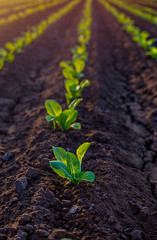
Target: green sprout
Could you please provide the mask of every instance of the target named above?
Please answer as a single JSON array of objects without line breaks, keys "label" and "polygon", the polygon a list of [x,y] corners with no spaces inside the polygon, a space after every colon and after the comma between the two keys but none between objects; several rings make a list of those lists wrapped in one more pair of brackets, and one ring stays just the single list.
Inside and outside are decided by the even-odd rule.
[{"label": "green sprout", "polygon": [[77,118],[78,114],[78,111],[74,109],[76,108],[76,107],[83,99],[80,98],[73,101],[69,106],[69,108],[63,111],[62,112],[62,108],[60,104],[54,100],[46,100],[45,105],[48,114],[46,117],[47,122],[53,122],[54,129],[56,128],[56,124],[60,127],[63,132],[71,128],[78,130],[82,128],[81,127],[80,123],[75,122]]},{"label": "green sprout", "polygon": [[65,87],[67,91],[66,95],[67,105],[69,105],[71,101],[72,100],[76,99],[81,96],[82,92],[85,87],[89,86],[90,82],[90,81],[86,79],[82,80],[79,84],[79,80],[77,79],[73,79],[71,80],[65,80]]},{"label": "green sprout", "polygon": [[50,161],[50,165],[56,173],[60,176],[64,178],[66,178],[72,182],[72,184],[76,185],[80,183],[80,181],[86,181],[93,182],[95,179],[95,174],[89,171],[83,172],[81,170],[81,166],[82,160],[86,152],[90,145],[90,143],[86,142],[85,142],[77,149],[76,154],[76,155],[70,152],[66,152],[63,148],[57,147],[53,147],[53,151],[55,156],[57,160],[55,161]]},{"label": "green sprout", "polygon": [[85,76],[84,75],[82,72],[83,71],[85,67],[85,63],[84,61],[80,59],[77,59],[73,61],[69,61],[65,62],[65,61],[60,62],[60,67],[64,68],[63,69],[62,72],[64,77],[67,79],[79,79]]},{"label": "green sprout", "polygon": [[149,49],[150,50],[146,52],[146,54],[152,56],[157,62],[157,48],[156,47],[152,47]]},{"label": "green sprout", "polygon": [[149,33],[144,31],[140,32],[134,36],[133,37],[132,39],[138,43],[144,50],[148,50],[156,40],[156,39],[153,38],[149,39],[148,40],[149,36]]}]

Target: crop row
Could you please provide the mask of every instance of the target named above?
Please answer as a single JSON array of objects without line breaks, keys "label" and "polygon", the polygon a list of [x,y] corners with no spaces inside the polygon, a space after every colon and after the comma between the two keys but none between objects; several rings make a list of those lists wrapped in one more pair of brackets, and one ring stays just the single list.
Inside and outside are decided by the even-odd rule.
[{"label": "crop row", "polygon": [[10,23],[12,23],[22,18],[24,18],[28,16],[29,15],[35,14],[35,13],[39,12],[44,11],[49,8],[57,5],[61,3],[63,3],[68,1],[70,0],[60,0],[58,3],[58,0],[53,0],[55,1],[46,4],[42,4],[36,7],[32,8],[28,8],[23,11],[21,11],[17,13],[12,14],[6,18],[0,18],[0,26],[2,26],[6,25]]},{"label": "crop row", "polygon": [[[65,79],[64,83],[65,83],[66,94],[65,95],[67,103],[67,109],[63,111],[61,105],[53,99],[46,100],[45,105],[48,114],[45,119],[51,124],[52,122],[55,130],[57,124],[63,132],[71,128],[77,130],[81,129],[80,123],[76,123],[78,112],[75,108],[82,100],[81,96],[83,89],[91,83],[87,79],[81,80],[84,76],[83,71],[85,67],[85,64],[88,58],[87,46],[90,40],[91,36],[91,27],[92,19],[91,15],[92,7],[92,0],[86,0],[85,7],[83,12],[83,16],[78,26],[78,44],[72,48],[72,57],[71,61],[65,61],[60,62],[60,66],[63,68],[62,73]],[[79,184],[80,181],[86,181],[93,182],[95,178],[95,174],[89,171],[85,172],[81,172],[81,166],[82,160],[91,143],[85,142],[77,149],[76,154],[70,152],[66,152],[63,148],[57,147],[53,147],[53,151],[57,161],[50,161],[50,165],[56,173],[60,176],[69,180],[74,184]]]},{"label": "crop row", "polygon": [[11,63],[10,62],[14,61],[15,57],[15,55],[21,53],[22,49],[30,44],[37,38],[41,35],[42,35],[45,30],[52,24],[53,24],[58,20],[65,15],[75,7],[80,1],[81,0],[74,0],[62,8],[58,10],[58,12],[51,14],[47,19],[42,21],[41,23],[36,26],[32,27],[30,31],[26,31],[23,35],[15,39],[16,40],[12,42],[8,42],[5,44],[5,48],[0,48],[0,71],[3,67],[5,62]]},{"label": "crop row", "polygon": [[[145,5],[153,7],[157,7],[157,2],[153,0],[148,0],[150,1],[146,0],[139,0],[135,2],[138,3],[141,5]],[[134,2],[134,1],[133,0],[133,2]]]},{"label": "crop row", "polygon": [[[27,2],[26,4],[26,0],[16,0],[12,1],[8,0],[3,1],[5,0],[0,0],[0,5],[2,8],[7,7],[11,7],[17,5],[24,5],[29,4],[33,1],[30,0],[27,0]],[[33,2],[38,3],[40,3],[44,1],[42,0],[36,0]]]},{"label": "crop row", "polygon": [[[40,1],[36,1],[26,2],[21,5],[16,6],[12,6],[10,9],[8,6],[0,9],[0,15],[6,14],[10,12],[17,12],[21,10],[23,10],[29,8],[30,8],[44,4],[43,3],[43,1],[42,0]],[[50,0],[46,0],[47,3],[52,1]]]},{"label": "crop row", "polygon": [[156,10],[152,8],[148,7],[133,3],[131,5],[129,2],[129,6],[130,4],[132,8],[137,9],[142,11],[153,15],[157,15],[157,10]]},{"label": "crop row", "polygon": [[138,45],[146,51],[146,55],[149,55],[156,60],[157,60],[157,47],[153,46],[153,43],[157,41],[156,39],[152,38],[150,38],[150,34],[148,32],[144,31],[143,31],[138,27],[134,25],[134,21],[123,13],[119,12],[116,8],[112,6],[107,2],[103,0],[99,0],[100,3],[102,3],[106,10],[110,12],[118,21],[121,25],[122,23],[123,30],[127,31],[132,37],[132,41],[133,40],[138,43]]},{"label": "crop row", "polygon": [[147,13],[138,8],[137,8],[133,5],[127,4],[121,1],[117,0],[107,0],[110,2],[116,5],[121,8],[126,10],[132,13],[137,16],[141,17],[141,18],[150,22],[156,25],[157,25],[157,16],[155,16],[149,13]]}]

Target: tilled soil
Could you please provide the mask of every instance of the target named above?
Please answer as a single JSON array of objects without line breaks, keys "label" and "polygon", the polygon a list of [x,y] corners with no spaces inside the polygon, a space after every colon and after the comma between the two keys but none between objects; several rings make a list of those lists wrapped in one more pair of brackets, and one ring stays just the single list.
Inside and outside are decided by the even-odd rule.
[{"label": "tilled soil", "polygon": [[[71,12],[46,31],[43,35],[17,56],[15,62],[6,66],[0,75],[0,93],[3,98],[0,99],[1,115],[1,125],[0,196],[1,201],[0,234],[0,239],[36,240],[43,239],[60,239],[67,236],[72,239],[95,240],[104,240],[134,239],[157,240],[157,230],[157,147],[157,114],[156,110],[157,100],[157,84],[156,80],[157,72],[157,63],[152,59],[146,56],[142,50],[132,41],[129,36],[109,13],[95,0],[93,4],[93,14],[92,37],[88,50],[89,58],[85,72],[86,76],[91,82],[90,87],[83,92],[84,101],[78,107],[79,115],[78,119],[83,128],[79,132],[71,130],[63,134],[58,128],[55,132],[45,120],[46,113],[44,103],[46,99],[54,99],[66,107],[64,95],[64,80],[58,65],[61,60],[67,60],[71,58],[70,53],[71,48],[77,43],[77,26],[81,17],[81,12],[84,6],[83,2]],[[90,141],[91,145],[84,159],[82,169],[93,171],[97,179],[92,183],[81,182],[78,186],[73,186],[53,172],[48,163],[54,158],[51,146],[60,146],[72,152],[76,151],[77,147],[85,141]]]}]

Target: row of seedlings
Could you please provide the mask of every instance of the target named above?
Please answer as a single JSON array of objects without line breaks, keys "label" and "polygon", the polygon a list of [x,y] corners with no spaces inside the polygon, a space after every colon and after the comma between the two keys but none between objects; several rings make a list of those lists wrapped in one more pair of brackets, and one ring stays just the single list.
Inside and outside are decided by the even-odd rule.
[{"label": "row of seedlings", "polygon": [[46,4],[42,4],[33,8],[28,8],[22,11],[15,13],[12,14],[5,18],[0,18],[0,27],[1,25],[3,26],[14,22],[22,18],[24,18],[30,15],[34,14],[38,12],[44,11],[49,8],[53,7],[59,4],[69,1],[70,0],[60,0],[60,2],[57,1],[59,0],[53,0],[55,1]]},{"label": "row of seedlings", "polygon": [[128,2],[128,4],[132,6],[132,7],[142,11],[148,13],[148,14],[157,15],[157,10],[154,9],[150,7],[143,5],[145,6],[138,4]]},{"label": "row of seedlings", "polygon": [[23,35],[17,38],[12,42],[8,42],[5,44],[5,48],[0,48],[0,71],[3,67],[5,62],[10,63],[14,61],[15,57],[15,55],[21,53],[23,48],[29,45],[30,44],[41,35],[42,35],[45,30],[52,24],[53,24],[62,17],[71,11],[81,0],[75,0],[67,4],[63,8],[59,9],[56,13],[51,14],[46,20],[41,20],[43,21],[36,26],[33,26],[30,31],[26,31]]},{"label": "row of seedlings", "polygon": [[[4,7],[0,9],[0,15],[2,15],[12,12],[16,12],[26,9],[34,7],[39,5],[44,2],[40,1],[38,2],[34,1],[36,2],[32,1],[34,2],[30,1],[32,2],[26,2],[17,6],[17,5],[11,7],[11,8],[7,6]],[[46,2],[50,2],[52,0],[46,0]]]},{"label": "row of seedlings", "polygon": [[[139,5],[138,9],[136,6],[128,4],[118,0],[107,0],[113,4],[117,5],[117,6],[130,12],[137,16],[138,16],[143,19],[148,21],[156,25],[157,25],[157,16],[155,16],[150,13],[142,11],[142,8],[141,10]],[[156,12],[157,14],[157,11]]]},{"label": "row of seedlings", "polygon": [[157,41],[157,39],[153,38],[150,38],[150,34],[146,31],[142,31],[139,27],[135,26],[134,22],[131,18],[127,16],[123,13],[119,12],[116,8],[112,6],[107,2],[103,0],[99,0],[100,3],[104,6],[106,10],[112,14],[118,21],[121,25],[122,23],[123,30],[124,30],[129,33],[132,37],[132,40],[138,43],[139,46],[145,50],[146,54],[147,55],[151,56],[153,58],[157,61],[157,47],[156,47],[152,44]]},{"label": "row of seedlings", "polygon": [[[79,80],[84,77],[83,71],[85,67],[85,64],[88,58],[87,45],[89,42],[91,37],[92,9],[92,0],[86,0],[85,8],[83,12],[83,16],[78,26],[78,44],[72,50],[72,61],[62,62],[59,65],[63,68],[62,72],[65,79],[65,87],[66,91],[67,91],[65,95],[67,103],[67,109],[63,111],[60,104],[54,100],[46,100],[45,105],[48,115],[46,116],[46,120],[53,123],[55,129],[57,124],[63,132],[71,128],[78,130],[82,128],[80,124],[75,122],[78,115],[78,111],[74,108],[83,100],[81,96],[83,89],[89,85],[90,81],[86,79]],[[86,181],[93,182],[95,178],[95,174],[89,171],[83,172],[81,170],[81,166],[82,160],[86,152],[90,145],[90,142],[85,142],[77,149],[76,154],[71,153],[66,151],[60,147],[53,147],[53,151],[57,161],[50,161],[50,165],[53,169],[58,175],[71,181],[74,185],[79,184],[80,181]]]}]

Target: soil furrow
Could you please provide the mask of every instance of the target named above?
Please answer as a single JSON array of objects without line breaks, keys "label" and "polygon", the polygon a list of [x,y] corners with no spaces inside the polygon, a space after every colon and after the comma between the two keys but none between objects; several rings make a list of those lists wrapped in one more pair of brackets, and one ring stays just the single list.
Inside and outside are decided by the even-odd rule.
[{"label": "soil furrow", "polygon": [[[85,75],[91,82],[89,89],[84,91],[83,96],[84,100],[78,105],[79,120],[83,128],[79,132],[72,130],[62,134],[58,128],[55,132],[45,120],[46,111],[43,102],[48,98],[54,99],[66,107],[64,95],[64,80],[57,64],[62,60],[67,60],[71,58],[70,50],[77,42],[76,30],[81,14],[83,3],[45,32],[39,40],[29,46],[1,75],[1,80],[5,79],[11,85],[9,90],[4,83],[1,93],[3,97],[15,100],[16,104],[9,102],[7,111],[12,114],[12,122],[9,117],[2,121],[7,126],[2,138],[0,153],[2,158],[9,152],[13,153],[7,161],[0,160],[1,200],[1,209],[2,215],[0,219],[1,226],[0,233],[6,239],[15,239],[22,236],[22,240],[26,239],[33,240],[70,238],[78,240],[106,240],[135,239],[156,240],[157,232],[157,213],[156,209],[157,203],[157,196],[154,169],[157,169],[156,162],[157,155],[156,146],[156,90],[157,85],[155,81],[157,70],[155,61],[148,57],[144,53],[121,28],[114,18],[97,1],[93,2],[93,10],[92,40],[88,48],[89,54]],[[53,172],[49,165],[49,161],[53,159],[52,145],[64,148],[68,151],[75,152],[78,146],[87,140],[92,143],[83,161],[82,170],[94,171],[97,179],[92,183],[81,182],[78,186],[73,186]],[[26,188],[17,193],[16,182],[22,178],[27,181]],[[29,58],[30,64],[27,64]],[[13,76],[12,80],[9,74]]]}]

